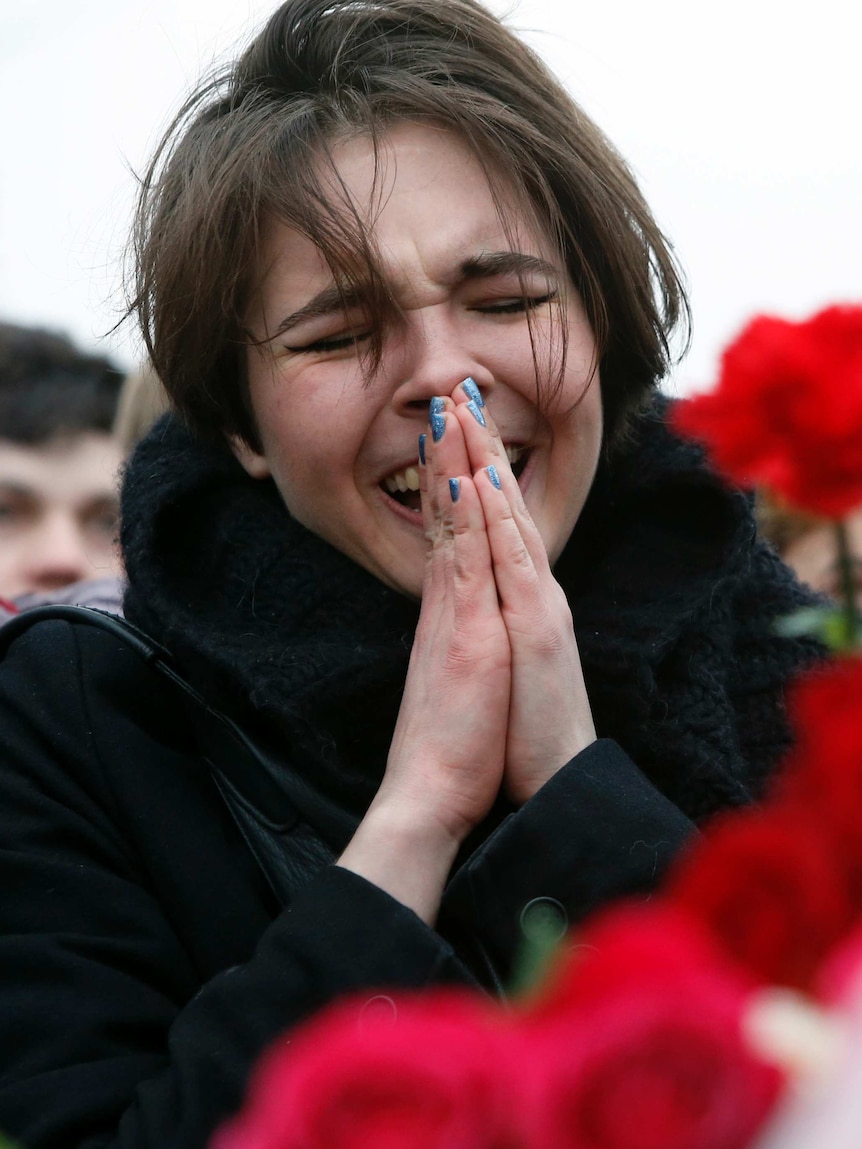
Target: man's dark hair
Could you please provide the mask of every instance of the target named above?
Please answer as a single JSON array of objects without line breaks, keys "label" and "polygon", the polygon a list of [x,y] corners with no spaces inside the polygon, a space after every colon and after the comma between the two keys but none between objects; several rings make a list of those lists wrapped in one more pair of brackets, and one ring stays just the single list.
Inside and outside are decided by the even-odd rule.
[{"label": "man's dark hair", "polygon": [[0,439],[30,446],[40,445],[59,436],[80,434],[88,431],[111,432],[124,374],[106,358],[83,353],[64,335],[45,330],[0,322]]}]

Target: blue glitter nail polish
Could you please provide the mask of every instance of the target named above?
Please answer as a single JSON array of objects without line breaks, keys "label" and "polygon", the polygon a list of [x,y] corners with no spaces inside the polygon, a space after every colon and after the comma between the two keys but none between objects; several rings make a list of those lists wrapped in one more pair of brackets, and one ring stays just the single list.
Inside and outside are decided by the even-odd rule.
[{"label": "blue glitter nail polish", "polygon": [[460,479],[456,478],[451,478],[448,480],[451,499],[453,503],[457,502],[460,496]]},{"label": "blue glitter nail polish", "polygon": [[445,431],[445,417],[441,414],[432,414],[430,417],[430,424],[432,432],[432,438],[435,443],[439,442]]},{"label": "blue glitter nail polish", "polygon": [[475,402],[471,400],[467,405],[467,408],[481,427],[486,427],[486,421],[482,412]]},{"label": "blue glitter nail polish", "polygon": [[434,397],[430,400],[429,409],[429,415],[432,416],[442,414],[445,409],[445,400],[441,397]]},{"label": "blue glitter nail polish", "polygon": [[419,435],[418,442],[419,461],[421,465],[425,465],[426,461],[425,454],[426,435],[424,433]]},{"label": "blue glitter nail polish", "polygon": [[493,465],[488,465],[486,470],[492,484],[496,489],[501,490],[501,482],[496,467]]},{"label": "blue glitter nail polish", "polygon": [[473,401],[479,408],[485,407],[485,402],[478,387],[472,377],[467,377],[461,384],[462,388],[469,400]]}]

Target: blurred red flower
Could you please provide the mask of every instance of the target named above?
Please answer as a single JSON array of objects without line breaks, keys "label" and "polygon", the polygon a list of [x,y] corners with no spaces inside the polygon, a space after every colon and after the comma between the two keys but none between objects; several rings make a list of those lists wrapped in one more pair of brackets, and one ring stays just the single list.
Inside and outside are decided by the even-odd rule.
[{"label": "blurred red flower", "polygon": [[506,1083],[494,1064],[504,1031],[493,1027],[488,1007],[477,995],[442,990],[421,996],[391,999],[394,1008],[368,1011],[354,999],[333,1005],[274,1046],[262,1059],[252,1079],[245,1107],[238,1116],[218,1131],[209,1149],[405,1149],[498,1149],[505,1144],[500,1130],[505,1111]]},{"label": "blurred red flower", "polygon": [[564,953],[552,966],[535,996],[526,1000],[522,1026],[545,1025],[561,1020],[568,1025],[568,1015],[633,984],[635,988],[654,983],[679,983],[708,971],[710,976],[736,982],[740,992],[755,988],[757,983],[742,967],[729,965],[724,948],[717,946],[713,935],[700,919],[684,908],[665,901],[636,902],[629,901],[616,904],[598,913],[575,935],[576,945]]},{"label": "blurred red flower", "polygon": [[808,781],[820,791],[833,763],[858,762],[862,771],[862,657],[855,655],[835,660],[807,672],[791,686],[788,704],[795,736],[795,757],[805,758],[813,775]]},{"label": "blurred red flower", "polygon": [[758,1059],[745,1042],[742,1023],[751,990],[742,975],[713,948],[697,922],[688,921],[680,910],[656,905],[611,911],[585,932],[570,961],[556,972],[547,994],[520,1023],[523,1051],[516,1086],[520,1094],[517,1120],[527,1149],[744,1149],[772,1109],[783,1080],[777,1068]]},{"label": "blurred red flower", "polygon": [[704,921],[728,954],[762,982],[809,989],[820,961],[854,921],[854,908],[847,868],[828,830],[796,803],[781,803],[762,810],[738,811],[718,819],[683,858],[671,877],[666,896]]},{"label": "blurred red flower", "polygon": [[798,324],[766,315],[753,319],[723,354],[718,385],[713,392],[693,397],[676,405],[673,424],[681,434],[704,441],[717,468],[733,482],[745,486],[762,485],[797,508],[837,519],[862,503],[862,306],[835,305]]},{"label": "blurred red flower", "polygon": [[782,802],[798,805],[808,819],[815,820],[830,835],[834,849],[840,858],[853,894],[856,913],[862,915],[862,736],[862,657],[852,656],[833,661],[807,673],[793,685],[789,697],[789,706],[797,740],[778,780],[778,792]]},{"label": "blurred red flower", "polygon": [[857,923],[853,930],[839,942],[833,951],[829,954],[818,972],[815,988],[817,997],[828,1005],[835,1007],[847,1006],[856,1013],[862,1005],[862,923]]}]

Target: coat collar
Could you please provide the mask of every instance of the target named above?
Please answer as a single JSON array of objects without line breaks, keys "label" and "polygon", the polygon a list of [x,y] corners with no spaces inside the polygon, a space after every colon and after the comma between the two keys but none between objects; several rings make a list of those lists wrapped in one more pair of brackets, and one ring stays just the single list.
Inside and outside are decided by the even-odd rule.
[{"label": "coat collar", "polygon": [[[324,792],[331,840],[347,837],[379,786],[403,686],[419,609],[293,520],[271,483],[250,480],[224,444],[201,443],[169,415],[142,441],[127,469],[123,493],[122,538],[129,583],[125,606],[128,617],[170,649],[197,689],[242,723],[270,722],[291,758],[307,773],[303,793]],[[715,589],[743,565],[755,530],[746,498],[726,488],[706,467],[699,449],[675,439],[665,427],[667,403],[661,399],[641,415],[626,446],[601,464],[584,512],[555,570],[571,605],[590,695],[600,733],[615,737],[637,758],[656,706],[657,672],[687,632],[703,624]]]}]

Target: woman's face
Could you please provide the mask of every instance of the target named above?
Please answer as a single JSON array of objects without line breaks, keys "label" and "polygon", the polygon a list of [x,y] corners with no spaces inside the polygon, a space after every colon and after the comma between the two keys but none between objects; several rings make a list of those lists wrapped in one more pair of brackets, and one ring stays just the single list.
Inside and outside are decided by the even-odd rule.
[{"label": "woman's face", "polygon": [[[388,132],[380,146],[377,182],[373,144],[365,137],[348,139],[332,149],[338,179],[373,234],[383,272],[403,312],[383,332],[383,365],[368,379],[360,356],[370,329],[360,307],[343,307],[321,252],[302,234],[275,222],[269,230],[261,289],[247,319],[254,337],[265,342],[248,350],[249,393],[262,447],[260,455],[238,444],[237,456],[255,478],[271,475],[292,515],[393,588],[417,598],[421,595],[426,545],[415,490],[419,434],[425,430],[429,399],[448,394],[468,375],[478,383],[516,466],[525,500],[553,561],[558,557],[584,504],[599,459],[602,419],[593,336],[560,257],[537,227],[521,222],[504,227],[482,167],[459,137],[432,126],[398,125]],[[559,364],[561,321],[568,328],[568,350],[562,388],[549,388],[539,408],[531,331],[546,383],[550,355]]]}]

